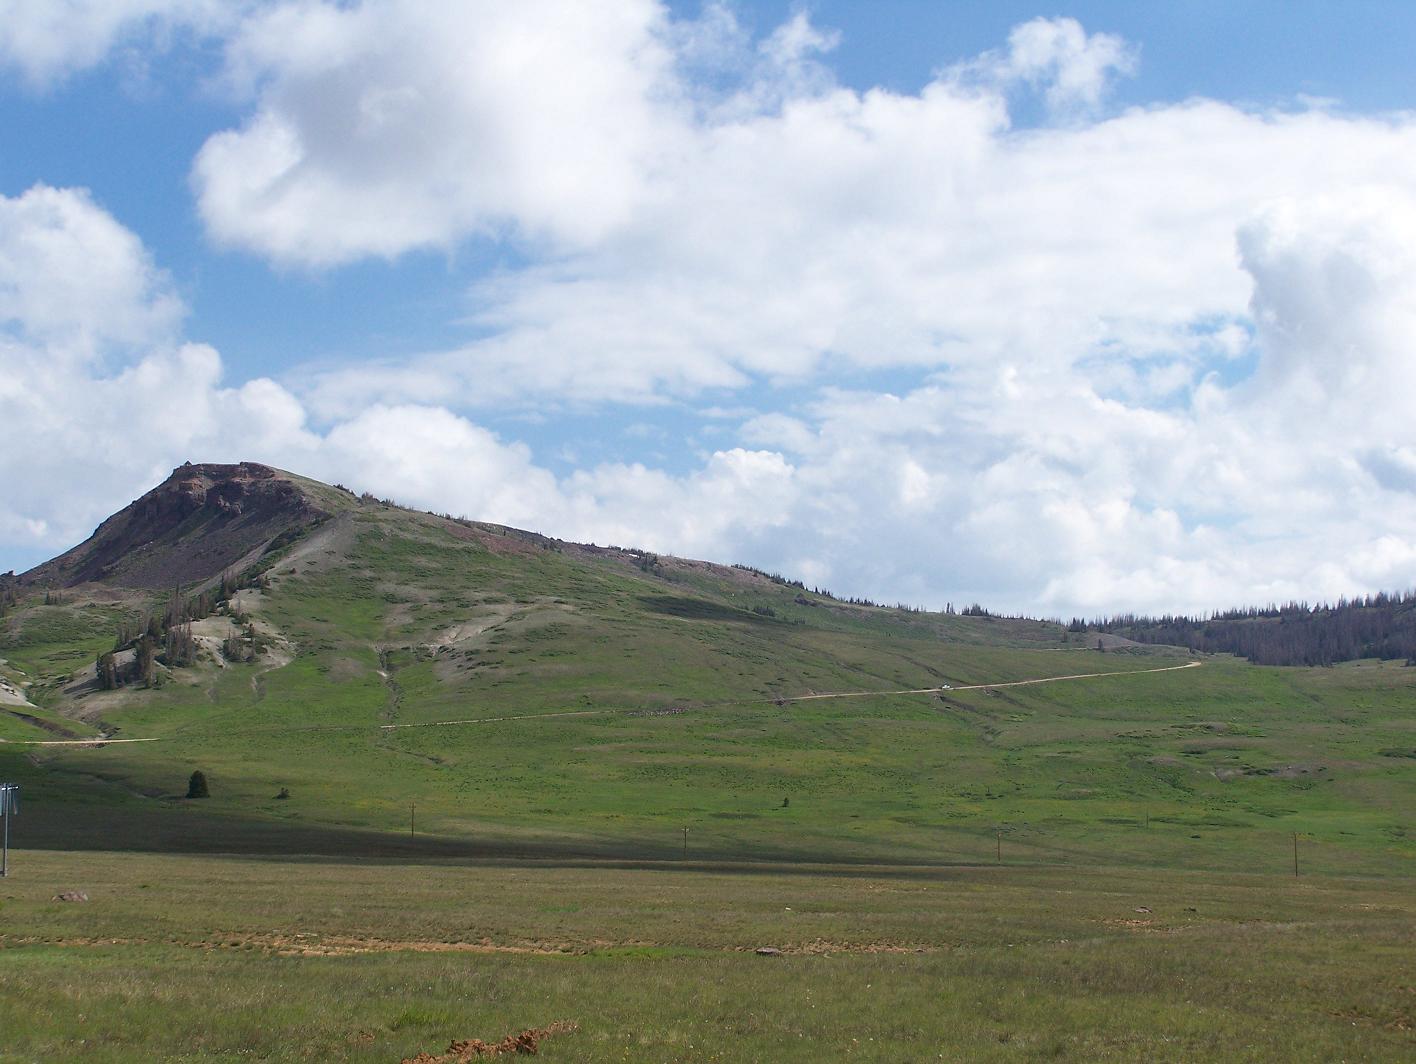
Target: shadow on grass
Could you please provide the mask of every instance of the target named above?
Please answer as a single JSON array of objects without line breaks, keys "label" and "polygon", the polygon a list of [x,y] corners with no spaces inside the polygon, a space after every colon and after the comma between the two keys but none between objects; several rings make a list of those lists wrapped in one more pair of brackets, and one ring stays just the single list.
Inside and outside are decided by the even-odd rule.
[{"label": "shadow on grass", "polygon": [[639,601],[651,612],[686,619],[748,623],[768,623],[766,618],[748,611],[702,599],[668,595],[640,596]]},{"label": "shadow on grass", "polygon": [[[554,869],[605,870],[918,880],[991,880],[997,875],[1084,874],[1101,869],[1154,874],[1272,874],[1273,868],[1242,869],[1191,859],[1185,863],[1133,861],[1033,842],[1031,854],[1012,856],[1000,865],[978,853],[940,851],[933,857],[916,852],[864,853],[828,847],[786,847],[735,840],[695,845],[686,857],[680,847],[621,837],[489,837],[409,836],[337,825],[297,824],[205,812],[195,803],[164,803],[163,807],[138,811],[129,806],[116,814],[91,804],[33,803],[12,827],[11,846],[17,851],[107,852],[258,860],[283,863],[347,863],[393,865],[461,865]],[[1367,879],[1392,874],[1316,867],[1308,874]],[[12,869],[22,875],[22,865],[12,853]]]},{"label": "shadow on grass", "polygon": [[474,861],[480,864],[686,872],[746,872],[877,876],[881,875],[932,876],[977,868],[978,860],[922,862],[915,858],[854,854],[826,849],[787,849],[749,844],[697,846],[686,859],[678,846],[646,844],[629,839],[541,838],[531,839],[473,838],[421,835],[416,837],[333,825],[295,824],[206,813],[197,804],[179,803],[149,810],[57,803],[46,807],[31,803],[11,839],[12,847],[28,850],[118,852],[242,858],[278,861],[357,861],[361,863],[454,863]]},{"label": "shadow on grass", "polygon": [[0,778],[21,783],[27,802],[11,828],[11,845],[17,849],[220,855],[290,859],[313,858],[387,862],[457,860],[532,862],[570,866],[675,867],[782,865],[911,865],[919,863],[917,855],[854,851],[825,845],[790,846],[744,840],[695,839],[686,861],[676,826],[666,826],[660,839],[572,834],[519,837],[505,829],[483,836],[409,835],[403,832],[270,818],[259,812],[215,811],[202,802],[166,797],[142,797],[100,778],[61,778],[10,750],[0,750]]}]

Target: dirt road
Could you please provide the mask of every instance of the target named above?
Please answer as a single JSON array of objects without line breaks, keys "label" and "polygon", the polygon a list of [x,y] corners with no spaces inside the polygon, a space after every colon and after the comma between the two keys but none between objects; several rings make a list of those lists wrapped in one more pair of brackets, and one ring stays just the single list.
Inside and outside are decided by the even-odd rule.
[{"label": "dirt road", "polygon": [[[705,710],[731,705],[784,704],[816,700],[938,694],[950,692],[998,689],[1070,681],[1170,672],[1200,667],[1202,662],[1193,661],[1182,665],[1148,669],[1078,674],[982,684],[907,689],[822,693],[721,702],[686,708]],[[440,721],[367,725],[294,726],[288,728],[254,729],[240,734],[273,731],[291,732],[312,731],[348,731],[363,730],[389,732],[400,729],[473,726],[517,721],[636,713],[641,711],[602,709],[528,714]],[[97,737],[86,739],[42,740],[16,740],[0,738],[0,744],[39,747],[97,747],[120,743],[174,742],[182,740],[181,736],[134,738]]]}]

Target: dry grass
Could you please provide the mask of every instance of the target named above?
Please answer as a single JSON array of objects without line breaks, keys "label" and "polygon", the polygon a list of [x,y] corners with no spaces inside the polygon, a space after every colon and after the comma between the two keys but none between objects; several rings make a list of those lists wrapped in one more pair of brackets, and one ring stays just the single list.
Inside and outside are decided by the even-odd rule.
[{"label": "dry grass", "polygon": [[[411,1058],[479,1032],[543,1030],[551,1019],[578,1025],[578,1034],[537,1046],[548,1061],[924,1060],[1398,1060],[1416,1051],[1411,1025],[1416,1012],[1416,897],[1409,880],[1267,877],[1174,871],[795,867],[707,870],[562,866],[544,862],[494,864],[251,860],[22,851],[0,893],[0,1026],[11,1058],[129,1061],[222,1059],[386,1061]],[[53,894],[70,887],[88,892],[88,904],[55,904]],[[755,955],[766,944],[782,956]]]}]

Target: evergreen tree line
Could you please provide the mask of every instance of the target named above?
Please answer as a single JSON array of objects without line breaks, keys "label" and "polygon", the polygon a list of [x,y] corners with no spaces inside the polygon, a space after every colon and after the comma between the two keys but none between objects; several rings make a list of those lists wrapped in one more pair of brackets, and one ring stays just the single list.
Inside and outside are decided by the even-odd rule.
[{"label": "evergreen tree line", "polygon": [[[158,678],[157,664],[169,669],[189,666],[196,661],[197,643],[192,630],[192,622],[213,615],[219,607],[228,606],[242,582],[231,574],[225,573],[219,587],[188,597],[176,587],[162,607],[153,611],[140,621],[119,623],[113,650],[98,655],[96,662],[98,686],[105,691],[129,685],[152,686]],[[222,655],[231,661],[244,662],[254,659],[257,648],[257,638],[253,624],[239,612],[231,610],[232,620],[245,628],[243,634],[230,636],[223,642]],[[132,649],[132,660],[119,662],[117,654]]]},{"label": "evergreen tree line", "polygon": [[[733,563],[732,568],[760,576],[779,586],[795,589],[803,592],[808,591],[822,598],[849,605],[882,609],[891,608],[901,612],[918,613],[926,612],[923,607],[902,603],[898,603],[893,606],[864,597],[849,596],[845,597],[838,596],[827,588],[807,585],[801,580],[788,578],[778,573],[767,571],[747,564]],[[799,596],[797,600],[798,604],[813,605],[809,601]]]},{"label": "evergreen tree line", "polygon": [[1328,604],[1288,603],[1281,606],[1227,610],[1204,618],[1171,615],[1151,617],[1124,614],[1090,624],[1075,618],[1068,627],[1072,632],[1092,628],[1144,643],[1178,645],[1195,651],[1231,653],[1265,665],[1329,666],[1338,662],[1368,658],[1405,660],[1408,665],[1416,665],[1416,590],[1398,593],[1380,593]]}]

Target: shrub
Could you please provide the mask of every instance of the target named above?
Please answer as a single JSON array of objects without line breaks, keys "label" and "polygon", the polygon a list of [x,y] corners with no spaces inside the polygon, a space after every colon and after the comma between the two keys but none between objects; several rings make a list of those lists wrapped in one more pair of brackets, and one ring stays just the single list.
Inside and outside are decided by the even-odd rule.
[{"label": "shrub", "polygon": [[202,770],[195,770],[190,777],[186,798],[191,799],[209,798],[209,790],[207,780]]}]

